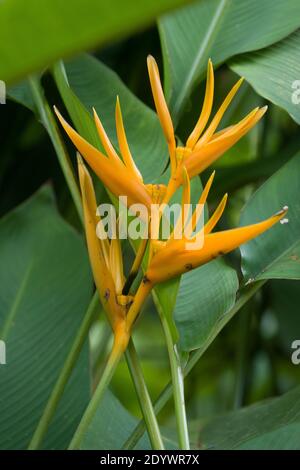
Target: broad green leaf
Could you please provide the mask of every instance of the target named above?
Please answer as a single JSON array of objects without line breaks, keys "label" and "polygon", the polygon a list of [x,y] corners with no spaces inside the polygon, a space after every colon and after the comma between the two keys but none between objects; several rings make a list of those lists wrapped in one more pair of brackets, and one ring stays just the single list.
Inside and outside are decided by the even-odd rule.
[{"label": "broad green leaf", "polygon": [[0,2],[0,77],[9,84],[22,78],[34,71],[39,70],[58,59],[107,42],[141,28],[154,21],[156,16],[169,9],[184,3],[183,0],[141,0],[137,2],[133,0],[112,0],[108,1],[88,0],[42,0],[10,0]]},{"label": "broad green leaf", "polygon": [[64,78],[56,66],[55,71],[56,80],[68,110],[78,130],[95,145],[100,142],[96,136],[95,127],[91,115],[93,106],[96,109],[110,138],[117,148],[117,142],[115,124],[115,106],[117,94],[119,96],[124,122],[129,144],[134,158],[147,183],[151,182],[163,172],[168,160],[167,146],[156,114],[131,93],[114,72],[94,57],[86,55],[82,56],[66,64],[66,72],[69,88],[66,84]]},{"label": "broad green leaf", "polygon": [[[132,416],[122,405],[116,397],[112,393],[107,391],[85,435],[80,447],[83,450],[116,450],[121,448],[137,424],[137,419]],[[136,449],[151,449],[150,443],[146,434],[145,434],[137,445]]]},{"label": "broad green leaf", "polygon": [[300,37],[300,30],[299,30],[280,42],[270,47],[235,58],[230,63],[231,68],[240,75],[244,76],[258,93],[272,102],[286,110],[297,123],[300,124],[300,83],[299,79],[300,75],[300,49],[299,45]]},{"label": "broad green leaf", "polygon": [[280,342],[285,351],[290,355],[292,352],[291,346],[294,340],[298,339],[299,335],[295,333],[300,331],[300,313],[299,315],[300,308],[299,285],[298,281],[274,280],[268,283],[270,291],[270,303],[272,312],[275,314],[277,322],[277,331]]},{"label": "broad green leaf", "polygon": [[173,119],[178,120],[179,115],[194,86],[204,76],[209,56],[216,67],[234,55],[265,47],[284,38],[299,27],[300,4],[298,0],[267,0],[263,1],[257,0],[201,0],[181,10],[164,16],[159,21],[160,34],[163,50],[166,88]]},{"label": "broad green leaf", "polygon": [[32,111],[35,111],[35,106],[30,88],[29,84],[27,80],[20,82],[16,85],[12,86],[8,88],[7,93],[8,97],[26,107]]},{"label": "broad green leaf", "polygon": [[241,217],[241,226],[257,222],[272,215],[285,206],[289,207],[287,217],[289,222],[285,224],[279,223],[263,234],[241,247],[242,259],[242,268],[246,281],[253,280],[275,278],[300,279],[300,157],[300,152],[294,157],[264,183],[254,194],[245,207]]},{"label": "broad green leaf", "polygon": [[181,282],[181,278],[175,278],[170,280],[156,286],[152,292],[153,299],[156,306],[161,315],[164,315],[167,320],[174,344],[178,342],[179,337],[179,333],[174,320],[174,309],[179,288]]},{"label": "broad green leaf", "polygon": [[225,264],[223,260],[215,260],[182,276],[174,313],[175,321],[179,332],[181,349],[189,351],[201,347],[218,322],[234,304],[238,287],[238,281],[236,271]]},{"label": "broad green leaf", "polygon": [[[132,416],[114,395],[109,391],[107,391],[82,441],[80,447],[83,450],[120,450],[138,423],[138,419]],[[162,436],[166,449],[177,449],[176,444],[173,438],[173,432],[168,429],[163,432],[168,437]],[[149,439],[146,432],[134,448],[137,450],[148,450],[152,449]]]},{"label": "broad green leaf", "polygon": [[[17,449],[26,448],[33,433],[53,387],[87,307],[91,293],[91,277],[85,247],[81,237],[58,215],[50,188],[44,187],[30,199],[3,218],[0,222],[0,255],[1,259],[0,272],[0,338],[6,342],[6,365],[1,365],[0,384],[0,411],[1,415],[0,430],[1,440],[0,445],[2,449]],[[65,448],[74,432],[89,398],[89,379],[87,349],[84,351],[76,367],[50,428],[45,444],[47,448]]]},{"label": "broad green leaf", "polygon": [[247,450],[300,450],[300,444],[299,437],[300,429],[300,388],[298,387],[278,398],[270,399],[215,419],[210,422],[200,431],[197,439],[200,447],[218,450]]}]

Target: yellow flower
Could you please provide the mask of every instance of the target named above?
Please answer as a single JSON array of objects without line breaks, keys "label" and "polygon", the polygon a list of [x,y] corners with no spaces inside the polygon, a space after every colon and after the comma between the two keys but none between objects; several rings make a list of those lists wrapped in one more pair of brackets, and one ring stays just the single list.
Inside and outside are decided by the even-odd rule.
[{"label": "yellow flower", "polygon": [[185,166],[189,176],[191,178],[203,171],[232,146],[252,128],[262,117],[266,111],[267,107],[253,109],[250,113],[239,122],[235,124],[216,132],[218,126],[225,112],[242,83],[244,79],[241,79],[234,85],[208,126],[207,125],[212,110],[214,94],[214,73],[211,59],[208,62],[206,88],[204,100],[201,112],[198,120],[194,128],[188,138],[184,147],[176,145],[176,141],[175,137],[173,124],[164,95],[160,79],[158,67],[155,60],[152,56],[148,56],[147,62],[150,81],[155,105],[157,112],[169,149],[171,168],[171,176],[165,201],[167,202],[175,191],[182,183],[182,168]]},{"label": "yellow flower", "polygon": [[[55,107],[54,108],[56,114],[62,126],[77,149],[107,188],[116,196],[127,196],[128,200],[126,204],[130,205],[137,203],[143,204],[145,207],[150,208],[152,201],[152,195],[153,189],[152,185],[145,185],[141,175],[135,164],[130,151],[125,132],[123,122],[119,101],[117,97],[116,108],[116,125],[118,141],[122,160],[119,157],[108,137],[95,110],[93,110],[95,123],[100,139],[107,156],[88,142],[73,129],[66,121]],[[161,184],[160,189],[164,194],[164,188]]]},{"label": "yellow flower", "polygon": [[[193,235],[201,215],[201,210],[197,215],[196,211],[189,220],[181,215],[181,219],[182,237],[175,239],[176,224],[173,232],[167,241],[153,241],[150,243],[154,244],[153,255],[148,266],[144,279],[144,283],[152,286],[156,284],[167,280],[204,264],[235,249],[242,244],[263,233],[285,216],[288,208],[285,207],[277,213],[264,221],[251,225],[214,233],[211,233],[213,229],[221,217],[226,205],[227,195],[225,195],[217,208],[206,224],[201,228],[203,237],[203,243],[202,248],[196,249],[190,248],[190,244],[195,243],[197,234]],[[185,183],[182,201],[182,207],[181,214],[183,214],[183,206],[190,201],[190,190],[189,179],[185,169],[183,177]],[[198,202],[199,206],[203,209],[205,203],[214,177],[214,172],[207,183]]]},{"label": "yellow flower", "polygon": [[104,234],[104,228],[101,220],[97,213],[97,205],[92,180],[80,156],[78,156],[78,167],[83,206],[85,231],[90,261],[94,279],[101,301],[114,332],[116,333],[123,329],[126,322],[126,312],[131,300],[130,296],[123,296],[122,291],[125,280],[123,272],[123,264],[121,248],[119,239],[113,239],[111,240],[100,236]]}]

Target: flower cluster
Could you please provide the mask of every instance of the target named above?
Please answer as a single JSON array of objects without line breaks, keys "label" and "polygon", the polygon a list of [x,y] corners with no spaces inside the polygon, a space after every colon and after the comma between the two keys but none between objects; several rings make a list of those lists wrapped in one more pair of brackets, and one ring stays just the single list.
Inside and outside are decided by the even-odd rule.
[{"label": "flower cluster", "polygon": [[[158,240],[160,218],[156,228],[156,233],[150,233],[149,240],[141,241],[130,274],[126,280],[124,276],[121,245],[118,239],[99,239],[96,233],[96,226],[102,223],[96,211],[97,205],[91,178],[80,156],[78,160],[80,183],[82,196],[87,244],[96,287],[116,337],[122,337],[125,349],[134,322],[147,295],[156,284],[181,275],[233,250],[242,244],[259,235],[271,227],[285,215],[287,208],[281,210],[270,218],[253,225],[212,233],[225,208],[228,195],[225,195],[214,213],[200,230],[203,238],[203,245],[196,250],[190,248],[188,242],[193,239],[201,213],[196,211],[187,219],[183,214],[183,207],[190,202],[190,180],[209,166],[240,139],[262,118],[267,108],[255,108],[239,122],[221,130],[217,130],[224,114],[242,83],[242,78],[232,88],[214,116],[211,118],[214,95],[214,73],[211,61],[208,62],[206,87],[203,105],[200,115],[184,146],[177,145],[172,121],[162,88],[158,67],[153,57],[149,56],[147,62],[151,88],[158,117],[168,146],[170,161],[170,177],[167,185],[150,185],[144,183],[143,178],[134,161],[126,136],[119,99],[116,100],[115,117],[119,154],[113,146],[95,110],[93,110],[95,123],[105,154],[88,142],[73,129],[55,108],[56,113],[61,124],[81,155],[111,193],[116,196],[127,196],[128,206],[139,203],[150,209],[152,204],[157,204],[163,208],[170,200],[179,187],[183,187],[181,221],[182,237],[174,237],[177,225],[167,240]],[[134,296],[129,293],[131,285],[143,262],[144,276]],[[214,176],[214,172],[206,184],[199,200],[199,206],[204,208]]]}]

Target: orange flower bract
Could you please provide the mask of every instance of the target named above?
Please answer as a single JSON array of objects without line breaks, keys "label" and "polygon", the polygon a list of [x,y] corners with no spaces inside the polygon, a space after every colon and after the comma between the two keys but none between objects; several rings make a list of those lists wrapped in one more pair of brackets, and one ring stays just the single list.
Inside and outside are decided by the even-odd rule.
[{"label": "orange flower bract", "polygon": [[[160,283],[196,268],[206,263],[235,249],[241,245],[258,236],[270,228],[284,217],[289,208],[285,207],[277,213],[269,218],[258,223],[246,226],[214,233],[211,233],[221,217],[225,208],[227,198],[226,194],[213,214],[202,228],[203,240],[203,246],[198,249],[191,249],[187,248],[187,244],[192,243],[197,235],[191,236],[196,226],[201,213],[196,216],[193,214],[190,221],[185,221],[182,227],[183,232],[181,239],[175,239],[172,234],[166,242],[154,242],[155,248],[144,278],[145,281],[153,285]],[[214,172],[209,179],[203,191],[198,204],[205,204],[214,175]],[[189,186],[189,179],[187,178],[184,186]]]},{"label": "orange flower bract", "polygon": [[168,144],[171,164],[171,176],[166,197],[167,202],[179,186],[183,183],[182,178],[182,169],[184,165],[190,178],[202,172],[247,133],[262,117],[266,111],[267,107],[253,109],[248,115],[239,122],[220,131],[216,131],[225,112],[244,80],[240,79],[233,87],[226,97],[224,101],[211,121],[207,126],[211,113],[213,104],[214,92],[214,73],[211,59],[208,63],[206,87],[204,100],[200,116],[188,138],[184,147],[176,145],[175,135],[172,121],[164,95],[160,79],[158,67],[155,60],[152,56],[148,56],[147,62],[151,86],[155,105],[160,122],[166,139]]}]

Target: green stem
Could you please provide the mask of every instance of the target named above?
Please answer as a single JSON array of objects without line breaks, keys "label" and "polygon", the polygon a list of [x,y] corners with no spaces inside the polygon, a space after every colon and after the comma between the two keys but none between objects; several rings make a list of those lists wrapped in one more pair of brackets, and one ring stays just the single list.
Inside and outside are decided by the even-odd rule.
[{"label": "green stem", "polygon": [[77,211],[81,221],[83,221],[81,198],[71,162],[63,141],[60,135],[55,118],[49,106],[38,78],[33,76],[28,79],[31,90],[33,99],[41,121],[45,127],[48,133],[56,152],[62,171],[64,175],[72,197]]},{"label": "green stem", "polygon": [[177,426],[178,440],[180,449],[187,450],[191,449],[190,448],[187,421],[185,404],[184,389],[184,376],[179,353],[176,345],[174,342],[168,323],[164,315],[161,315],[161,320],[165,336],[171,369],[172,385],[174,401]]},{"label": "green stem", "polygon": [[237,350],[236,377],[234,389],[233,408],[238,409],[243,406],[245,395],[247,378],[248,376],[248,362],[249,346],[250,336],[249,336],[251,324],[252,312],[250,305],[246,305],[244,309],[239,318],[239,330]]},{"label": "green stem", "polygon": [[[266,280],[261,280],[243,289],[239,298],[231,310],[223,316],[215,326],[200,348],[191,354],[190,358],[184,370],[184,376],[188,375],[189,373],[194,367],[213,341],[224,327],[233,317],[246,303],[249,299],[253,297],[258,290],[266,283]],[[133,449],[145,432],[144,420],[141,420],[131,434],[123,446],[123,449]],[[169,383],[161,393],[154,405],[154,409],[156,414],[160,412],[172,396],[172,383]]]},{"label": "green stem", "polygon": [[99,305],[99,297],[97,291],[93,297],[88,308],[81,325],[78,331],[68,355],[63,367],[55,384],[39,422],[30,442],[28,450],[35,450],[39,448],[42,443],[55,412],[65,389],[65,387],[69,379],[87,336],[96,310]]},{"label": "green stem", "polygon": [[141,265],[146,249],[148,241],[148,239],[142,239],[137,250],[135,258],[129,274],[127,278],[122,291],[123,295],[127,295],[129,293],[131,286],[133,283],[137,275]]},{"label": "green stem", "polygon": [[127,362],[134,384],[141,409],[143,414],[144,420],[147,430],[152,447],[155,450],[164,450],[164,447],[159,428],[149,393],[145,383],[141,367],[132,338],[129,343],[128,348],[125,354]]},{"label": "green stem", "polygon": [[69,446],[69,450],[79,449],[88,427],[92,420],[99,406],[105,392],[110,383],[119,362],[123,354],[124,349],[123,345],[115,342],[112,351],[110,355],[103,373],[95,391],[88,405],[73,437]]}]

